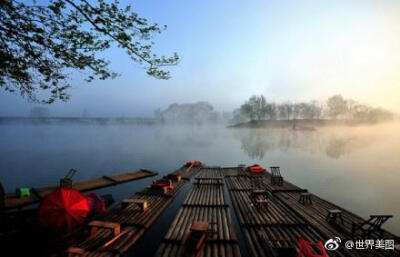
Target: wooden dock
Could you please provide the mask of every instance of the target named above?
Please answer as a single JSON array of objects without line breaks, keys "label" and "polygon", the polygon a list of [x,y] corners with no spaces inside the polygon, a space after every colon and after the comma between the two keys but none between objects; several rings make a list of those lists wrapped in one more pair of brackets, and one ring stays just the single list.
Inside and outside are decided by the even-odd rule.
[{"label": "wooden dock", "polygon": [[[140,170],[136,171],[113,175],[109,176],[105,176],[98,178],[85,180],[76,182],[72,184],[72,187],[82,192],[84,192],[120,184],[136,180],[154,176],[158,175],[158,173],[146,170]],[[5,206],[6,210],[11,209],[19,208],[39,202],[40,200],[60,185],[54,185],[50,186],[41,188],[32,188],[29,190],[33,193],[26,197],[17,197],[16,193],[8,193],[5,198]]]}]

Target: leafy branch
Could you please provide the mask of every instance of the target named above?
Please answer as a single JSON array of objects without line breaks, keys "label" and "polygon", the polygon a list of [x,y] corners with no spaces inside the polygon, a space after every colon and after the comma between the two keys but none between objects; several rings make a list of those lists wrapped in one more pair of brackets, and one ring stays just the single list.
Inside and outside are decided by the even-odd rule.
[{"label": "leafy branch", "polygon": [[123,49],[133,61],[146,68],[148,75],[160,79],[170,79],[170,72],[163,67],[175,65],[179,62],[179,57],[175,52],[171,57],[159,56],[151,52],[154,45],[153,36],[162,32],[167,26],[161,27],[156,23],[152,24],[131,10],[131,5],[121,8],[118,0],[107,2],[103,0],[92,2],[85,0],[50,0],[47,5],[37,5],[35,0],[31,5],[23,2],[4,0],[0,5],[0,60],[0,87],[10,92],[18,92],[32,101],[39,102],[51,103],[57,100],[67,101],[69,97],[67,90],[71,85],[69,78],[72,71],[77,70],[86,74],[86,81],[90,82],[96,79],[104,80],[118,75],[109,69],[109,61],[97,55],[115,45]]}]

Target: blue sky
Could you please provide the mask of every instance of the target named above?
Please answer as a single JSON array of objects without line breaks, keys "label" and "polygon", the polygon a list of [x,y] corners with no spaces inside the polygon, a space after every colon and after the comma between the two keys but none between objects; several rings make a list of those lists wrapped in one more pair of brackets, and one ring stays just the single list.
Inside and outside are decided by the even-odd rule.
[{"label": "blue sky", "polygon": [[[349,98],[399,111],[400,75],[397,70],[400,64],[400,1],[264,1],[247,1],[221,0],[217,1],[139,0],[135,1],[122,1],[122,4],[131,3],[134,10],[151,21],[168,25],[168,29],[156,38],[156,52],[167,55],[176,51],[182,59],[178,66],[171,68],[172,78],[167,81],[150,78],[140,66],[131,62],[121,49],[112,49],[104,54],[111,62],[111,68],[121,74],[116,80],[96,81],[88,85],[77,74],[72,77],[73,88],[70,92],[71,100],[66,103],[57,103],[48,107],[54,115],[79,116],[86,108],[91,116],[150,116],[157,107],[164,108],[172,102],[210,101],[218,110],[227,111],[237,107],[252,94],[264,94],[270,101],[305,101],[313,99],[323,100],[332,94],[340,93]],[[32,105],[21,97],[0,91],[0,115],[27,115]]]}]

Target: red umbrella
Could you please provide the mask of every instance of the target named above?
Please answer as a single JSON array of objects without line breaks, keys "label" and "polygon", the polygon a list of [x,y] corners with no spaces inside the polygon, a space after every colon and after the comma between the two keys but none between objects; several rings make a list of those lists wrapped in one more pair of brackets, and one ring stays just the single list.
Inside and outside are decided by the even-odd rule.
[{"label": "red umbrella", "polygon": [[39,218],[40,224],[44,227],[49,228],[55,230],[62,230],[67,229],[67,231],[71,231],[75,227],[83,223],[90,210],[88,199],[82,194],[78,191],[74,189],[66,188],[60,188],[55,190],[42,199],[39,208]]}]

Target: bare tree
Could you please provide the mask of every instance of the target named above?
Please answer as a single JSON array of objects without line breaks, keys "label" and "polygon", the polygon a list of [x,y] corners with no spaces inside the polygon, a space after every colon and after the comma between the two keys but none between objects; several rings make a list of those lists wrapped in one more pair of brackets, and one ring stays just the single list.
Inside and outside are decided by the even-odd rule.
[{"label": "bare tree", "polygon": [[247,102],[242,105],[240,109],[241,109],[242,113],[250,118],[250,120],[255,120],[253,119],[261,120],[265,118],[266,112],[266,107],[267,103],[265,98],[262,94],[258,96],[252,96]]},{"label": "bare tree", "polygon": [[265,107],[265,113],[268,117],[269,120],[276,120],[278,115],[277,114],[277,107],[275,103],[267,103]]},{"label": "bare tree", "polygon": [[333,119],[337,119],[337,118],[346,114],[348,110],[346,100],[340,95],[334,95],[328,99],[327,104],[328,109],[327,111],[329,116],[333,118]]},{"label": "bare tree", "polygon": [[281,119],[285,119],[290,120],[290,119],[293,114],[293,105],[289,102],[281,104],[278,106],[279,114],[279,115]]},{"label": "bare tree", "polygon": [[323,109],[322,104],[315,100],[312,100],[310,104],[311,109],[309,110],[311,111],[310,116],[311,119],[320,119],[322,114]]},{"label": "bare tree", "polygon": [[293,104],[293,118],[296,119],[303,118],[303,110],[306,104],[304,103],[297,103]]}]

